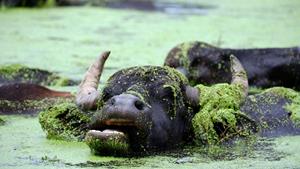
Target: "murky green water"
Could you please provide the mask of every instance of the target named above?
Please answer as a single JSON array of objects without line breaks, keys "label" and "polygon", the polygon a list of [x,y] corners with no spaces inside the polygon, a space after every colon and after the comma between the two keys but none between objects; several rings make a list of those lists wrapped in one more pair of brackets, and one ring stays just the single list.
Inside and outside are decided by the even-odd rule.
[{"label": "murky green water", "polygon": [[173,168],[177,167],[184,168],[200,168],[198,167],[208,168],[276,168],[280,169],[285,168],[299,168],[300,164],[300,148],[299,144],[300,136],[290,136],[274,139],[266,139],[258,140],[258,144],[249,149],[245,148],[247,145],[230,148],[225,148],[211,156],[204,148],[197,147],[191,148],[187,148],[183,150],[145,157],[131,158],[98,157],[91,154],[88,146],[83,143],[47,140],[40,126],[36,117],[20,116],[5,116],[6,126],[0,126],[0,150],[1,154],[0,159],[0,168],[6,169],[13,168],[66,168],[88,168],[92,167],[117,168],[129,168],[133,167],[140,168]]},{"label": "murky green water", "polygon": [[[204,0],[192,2],[214,6],[202,15],[175,15],[158,12],[148,12],[110,9],[90,7],[30,9],[13,9],[0,11],[0,64],[22,63],[28,66],[41,68],[56,72],[75,79],[80,79],[90,62],[103,50],[111,50],[112,54],[107,63],[103,78],[103,82],[114,72],[124,67],[140,65],[161,65],[168,51],[177,44],[186,41],[199,40],[223,47],[283,47],[300,45],[300,1],[296,0],[283,1],[271,0],[255,0],[251,1],[241,0],[232,0],[212,1]],[[300,136],[290,136],[264,141],[261,147],[252,151],[243,151],[247,146],[241,148],[237,147],[232,150],[233,155],[222,154],[217,158],[212,158],[202,149],[193,149],[141,158],[125,158],[97,157],[90,154],[89,149],[84,143],[74,143],[59,141],[47,140],[39,125],[36,117],[5,116],[6,124],[0,127],[0,168],[88,168],[92,166],[108,168],[127,168],[131,167],[146,168],[250,168],[300,168]],[[60,89],[74,91],[75,87]]]}]

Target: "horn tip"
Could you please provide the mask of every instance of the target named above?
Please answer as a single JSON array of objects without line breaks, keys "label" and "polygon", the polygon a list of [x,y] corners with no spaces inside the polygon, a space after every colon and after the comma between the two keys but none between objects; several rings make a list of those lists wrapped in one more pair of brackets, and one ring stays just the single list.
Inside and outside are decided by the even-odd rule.
[{"label": "horn tip", "polygon": [[110,55],[111,51],[109,50],[108,51],[104,51],[101,55],[103,55],[101,56],[106,58]]}]

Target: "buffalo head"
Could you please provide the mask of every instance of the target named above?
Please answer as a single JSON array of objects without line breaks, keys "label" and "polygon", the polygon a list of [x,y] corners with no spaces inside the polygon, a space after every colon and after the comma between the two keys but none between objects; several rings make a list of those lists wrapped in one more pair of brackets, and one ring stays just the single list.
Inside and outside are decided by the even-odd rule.
[{"label": "buffalo head", "polygon": [[[90,125],[90,130],[87,134],[89,138],[101,140],[89,145],[97,153],[102,153],[107,151],[103,143],[109,141],[113,144],[121,143],[125,144],[126,149],[132,152],[141,152],[165,149],[176,146],[193,137],[191,130],[191,121],[195,113],[199,108],[199,99],[202,96],[196,88],[189,86],[188,81],[181,73],[174,69],[169,67],[149,66],[132,67],[118,71],[109,78],[101,93],[97,91],[98,83],[105,61],[109,55],[109,52],[105,52],[101,56],[95,63],[93,63],[87,72],[80,86],[76,100],[78,106],[85,110],[94,110],[95,112]],[[239,75],[243,69],[236,58],[233,58],[232,74],[233,73],[232,83],[238,83],[244,86],[245,93],[248,86],[246,77]]]}]

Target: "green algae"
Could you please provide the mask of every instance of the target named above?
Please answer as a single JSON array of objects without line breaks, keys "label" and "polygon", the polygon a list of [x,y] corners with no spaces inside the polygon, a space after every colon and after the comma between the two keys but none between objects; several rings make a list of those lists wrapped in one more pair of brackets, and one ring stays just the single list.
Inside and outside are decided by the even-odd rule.
[{"label": "green algae", "polygon": [[113,138],[106,138],[105,140],[93,137],[94,136],[89,136],[87,133],[85,140],[85,141],[90,148],[92,153],[96,155],[113,156],[124,156],[128,154],[129,152],[129,145],[127,140],[124,140],[124,138],[119,136],[117,136]]},{"label": "green algae", "polygon": [[244,119],[245,125],[248,119],[251,123],[251,121],[245,114],[239,111],[242,102],[244,98],[242,90],[240,85],[221,84],[217,84],[209,87],[203,85],[199,85],[195,86],[199,89],[200,95],[200,110],[194,117],[192,121],[193,126],[193,130],[195,134],[195,140],[196,144],[201,144],[205,143],[210,145],[217,144],[234,136],[248,136],[252,133],[249,129],[250,126],[243,128],[238,128],[238,121]]},{"label": "green algae", "polygon": [[264,90],[264,89],[256,87],[254,87],[250,86],[249,89],[248,94],[251,95],[262,93]]},{"label": "green algae", "polygon": [[12,75],[19,72],[21,68],[22,70],[23,66],[19,64],[14,64],[16,65],[3,66],[5,67],[0,68],[0,74],[2,74],[7,76]]},{"label": "green algae", "polygon": [[24,100],[20,101],[4,100],[0,100],[0,114],[29,114],[45,109],[50,106],[54,104],[57,104],[66,102],[70,102],[70,99],[64,98],[45,98],[41,100]]},{"label": "green algae", "polygon": [[80,110],[78,108],[74,103],[61,103],[63,104],[58,104],[51,107],[41,112],[40,113],[39,117],[39,121],[43,130],[47,133],[47,138],[52,139],[59,139],[72,141],[78,141],[83,140],[84,137],[87,131],[88,130],[87,125],[90,121],[90,117],[85,113],[84,113]]},{"label": "green algae", "polygon": [[266,93],[272,93],[278,95],[291,101],[292,102],[288,104],[284,107],[287,111],[291,113],[290,117],[293,122],[299,127],[300,127],[300,96],[299,92],[296,91],[292,89],[281,87],[274,87],[269,89],[268,89],[263,92]]},{"label": "green algae", "polygon": [[5,124],[5,122],[0,116],[0,126]]},{"label": "green algae", "polygon": [[[190,62],[191,58],[189,58],[189,55],[190,51],[199,43],[196,41],[193,41],[189,42],[185,42],[180,44],[174,49],[173,49],[175,53],[171,54],[174,58],[179,60],[179,65],[183,65],[183,67],[187,70],[192,71],[190,65]],[[215,47],[205,43],[201,43],[201,48],[215,48]],[[192,73],[194,72],[190,72]]]},{"label": "green algae", "polygon": [[[291,89],[280,87],[276,87],[264,90],[264,91],[256,95],[249,96],[247,99],[251,101],[250,105],[247,103],[245,111],[251,114],[246,114],[240,111],[241,100],[242,96],[239,89],[227,84],[219,84],[208,87],[201,85],[195,86],[199,88],[201,94],[200,103],[200,110],[193,119],[193,126],[197,144],[203,144],[203,143],[211,145],[221,143],[233,137],[241,137],[253,135],[256,132],[266,133],[270,132],[276,135],[276,131],[280,132],[279,128],[288,128],[291,119],[295,126],[299,127],[299,103],[300,97],[299,93]],[[290,116],[284,116],[284,114],[272,114],[272,105],[279,104],[281,99],[287,99],[287,104],[284,104],[284,109],[288,112],[290,112]],[[269,107],[271,110],[264,110]],[[257,102],[261,102],[258,107]],[[259,119],[255,118],[259,117]]]},{"label": "green algae", "polygon": [[[280,2],[272,0],[262,1],[256,0],[252,3],[247,5],[237,0],[217,2],[205,0],[201,1],[192,0],[192,2],[216,6],[216,9],[212,10],[205,16],[176,15],[176,16],[160,13],[149,13],[140,11],[122,10],[115,10],[89,7],[79,8],[74,7],[68,8],[16,9],[5,10],[0,12],[1,25],[0,30],[2,34],[0,44],[1,54],[0,59],[2,64],[22,63],[32,67],[42,68],[51,71],[60,72],[64,76],[74,79],[80,79],[84,73],[88,64],[102,51],[110,49],[113,57],[107,62],[107,68],[102,75],[104,81],[114,72],[120,68],[145,64],[156,65],[161,65],[168,51],[177,44],[184,42],[199,40],[221,47],[243,48],[256,47],[278,47],[299,45],[298,31],[299,23],[294,21],[300,16],[297,7],[300,1],[294,0],[286,2]],[[71,25],[75,22],[81,22],[82,26],[75,27]],[[102,18],[101,22],[96,22],[97,18]],[[33,24],[35,34],[31,33]],[[162,22],[156,22],[158,17]],[[276,25],[276,27],[269,27],[269,25]],[[274,41],[274,34],[278,35]],[[242,16],[237,19],[235,16]],[[217,44],[220,38],[221,43]]]},{"label": "green algae", "polygon": [[[137,66],[139,67],[134,67],[123,69],[119,71],[114,74],[108,79],[107,83],[103,89],[104,94],[100,100],[98,105],[99,105],[98,109],[100,109],[103,104],[103,99],[105,102],[105,94],[107,89],[110,92],[114,92],[114,90],[119,91],[120,89],[124,90],[122,92],[135,95],[140,98],[143,102],[149,106],[148,104],[150,96],[149,95],[149,90],[154,96],[150,97],[162,97],[162,101],[167,101],[163,96],[159,96],[159,92],[162,92],[160,86],[156,86],[156,83],[148,83],[148,81],[161,81],[157,84],[163,83],[162,86],[165,89],[169,88],[171,90],[172,98],[173,98],[172,102],[173,108],[167,111],[169,116],[172,120],[176,115],[178,110],[182,107],[184,107],[186,102],[190,103],[185,100],[182,91],[182,86],[188,84],[187,78],[175,69],[167,66],[162,67],[158,66]],[[132,85],[127,89],[121,89],[136,80],[138,79],[137,83]],[[191,112],[188,108],[187,116],[191,115]],[[155,86],[149,86],[150,84]],[[143,89],[148,88],[145,90]]]},{"label": "green algae", "polygon": [[57,74],[53,73],[43,70],[34,68],[30,68],[26,66],[18,64],[14,64],[10,65],[5,65],[0,67],[0,82],[3,83],[17,83],[15,82],[22,83],[33,83],[42,85],[55,86],[66,86],[72,84],[76,83],[75,82],[67,78],[58,76]]},{"label": "green algae", "polygon": [[[175,45],[184,41],[202,40],[217,46],[238,48],[261,47],[284,47],[299,45],[298,30],[300,22],[295,22],[299,16],[299,0],[284,1],[268,0],[264,1],[256,0],[246,3],[238,0],[208,1],[197,1],[197,3],[215,4],[217,8],[204,16],[176,16],[160,14],[86,7],[82,8],[61,8],[28,10],[24,9],[18,9],[1,11],[0,15],[2,36],[0,36],[1,64],[22,63],[35,67],[61,72],[64,76],[80,79],[84,73],[88,64],[102,51],[110,48],[113,52],[114,57],[109,60],[103,75],[103,81],[117,70],[124,67],[148,64],[153,65],[161,65],[167,52]],[[159,155],[148,158],[128,159],[98,157],[90,155],[89,148],[83,143],[62,142],[55,140],[46,140],[43,132],[36,118],[8,117],[6,126],[1,126],[0,147],[1,156],[0,163],[1,168],[89,168],[93,163],[96,167],[123,168],[135,167],[140,168],[237,168],[298,168],[300,164],[299,136],[283,137],[276,141],[279,151],[286,152],[288,156],[279,160],[269,160],[265,158],[266,150],[251,159],[242,155],[232,160],[217,160],[205,158],[205,154],[195,154],[193,150],[187,156],[193,159],[191,163],[177,164],[173,163],[181,158],[182,151],[172,156]],[[57,159],[61,162],[54,162],[42,161],[43,156],[49,159]],[[74,28],[74,22],[82,23]],[[100,22],[96,22],[97,18],[102,18]],[[159,17],[161,22],[156,22]],[[34,30],[34,34],[30,33]]]},{"label": "green algae", "polygon": [[[41,128],[37,117],[17,116],[5,116],[6,125],[0,127],[0,149],[1,153],[0,164],[1,168],[8,168],[21,169],[28,168],[42,169],[65,168],[89,168],[93,167],[98,168],[131,168],[131,167],[144,169],[145,168],[224,168],[251,168],[255,169],[262,168],[272,168],[276,169],[287,168],[297,168],[300,164],[299,154],[300,150],[298,145],[300,136],[287,136],[269,140],[263,140],[263,144],[259,139],[257,144],[251,144],[250,148],[247,142],[241,143],[236,147],[234,146],[222,147],[214,154],[208,154],[206,147],[188,147],[182,150],[157,154],[153,156],[135,158],[129,157],[130,158],[105,157],[92,155],[88,146],[82,142],[69,142],[57,140],[49,140],[45,138],[45,135]],[[182,162],[184,158],[189,160]]]},{"label": "green algae", "polygon": [[185,66],[183,67],[187,69],[188,70],[189,70],[190,64],[190,60],[188,56],[189,56],[188,53],[190,49],[194,46],[194,42],[186,42],[188,43],[184,43],[180,45],[179,46],[178,54],[177,52],[174,57],[177,59],[179,59],[179,64]]}]

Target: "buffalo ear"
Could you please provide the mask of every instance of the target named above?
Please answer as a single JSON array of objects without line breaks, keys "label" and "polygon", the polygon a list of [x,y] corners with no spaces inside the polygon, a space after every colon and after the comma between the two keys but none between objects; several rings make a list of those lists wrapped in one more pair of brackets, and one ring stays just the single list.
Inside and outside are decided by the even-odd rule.
[{"label": "buffalo ear", "polygon": [[193,107],[197,107],[199,106],[200,98],[200,93],[198,89],[189,85],[185,86],[185,93],[186,99],[190,102]]}]

